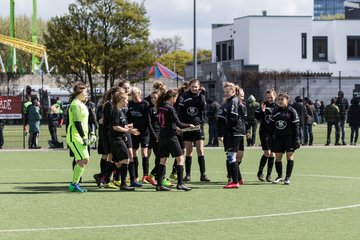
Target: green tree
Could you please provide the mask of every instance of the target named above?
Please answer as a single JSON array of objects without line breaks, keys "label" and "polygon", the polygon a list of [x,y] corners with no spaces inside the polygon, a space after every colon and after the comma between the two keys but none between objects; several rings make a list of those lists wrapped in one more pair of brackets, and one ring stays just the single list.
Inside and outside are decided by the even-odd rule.
[{"label": "green tree", "polygon": [[201,61],[202,62],[209,62],[210,64],[212,56],[212,51],[207,49],[200,49],[198,50],[197,51],[197,59]]},{"label": "green tree", "polygon": [[161,57],[157,59],[157,61],[175,72],[177,72],[180,76],[184,76],[184,72],[185,64],[193,59],[192,53],[188,52],[184,50],[180,50],[176,51],[165,54]]},{"label": "green tree", "polygon": [[104,80],[103,85],[107,90],[109,78],[111,87],[114,83],[114,79],[123,75],[126,71],[138,68],[140,69],[149,64],[153,60],[151,54],[147,53],[149,32],[148,29],[149,23],[143,3],[136,3],[125,0],[77,0],[77,2],[69,6],[69,13],[63,16],[52,18],[48,25],[49,32],[45,36],[46,45],[49,50],[49,57],[50,61],[56,64],[59,72],[68,80],[61,84],[68,87],[75,81],[79,80],[90,85],[91,98],[94,99],[93,89],[98,83],[93,81],[93,75],[100,72],[104,75]]}]

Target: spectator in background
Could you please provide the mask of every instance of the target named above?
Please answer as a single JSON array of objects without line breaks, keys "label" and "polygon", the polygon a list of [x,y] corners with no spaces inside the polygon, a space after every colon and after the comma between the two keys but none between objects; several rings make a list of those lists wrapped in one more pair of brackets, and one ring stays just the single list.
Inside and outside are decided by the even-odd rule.
[{"label": "spectator in background", "polygon": [[344,99],[344,92],[340,90],[338,93],[338,96],[336,100],[336,105],[338,106],[340,113],[340,120],[339,125],[340,123],[341,136],[342,144],[345,145],[346,145],[345,138],[345,129],[346,113],[347,109],[348,111],[349,105],[348,101],[345,97]]},{"label": "spectator in background", "polygon": [[58,126],[61,127],[62,127],[63,123],[64,123],[63,112],[63,106],[62,102],[58,96],[56,99],[56,104],[58,105],[59,111],[59,115],[58,124],[59,122]]},{"label": "spectator in background", "polygon": [[[29,95],[28,94],[25,98],[25,100],[23,104],[23,108],[24,122],[24,129],[25,135],[27,135],[29,131],[29,121],[28,114],[31,104],[32,106],[31,96]],[[31,92],[31,87],[30,90]]]},{"label": "spectator in background", "polygon": [[348,122],[351,129],[350,141],[350,145],[355,145],[357,144],[359,128],[360,126],[360,110],[359,99],[356,97],[355,97],[351,100],[351,104],[348,111],[348,115],[347,122]]},{"label": "spectator in background", "polygon": [[318,99],[316,99],[314,105],[315,109],[314,116],[314,120],[316,124],[319,124],[321,122],[320,111],[320,107],[321,105]]},{"label": "spectator in background", "polygon": [[205,147],[213,146],[218,147],[219,145],[218,138],[217,121],[217,117],[220,106],[220,104],[215,100],[211,98],[209,98],[207,106],[207,116],[209,128],[209,139],[207,144]]},{"label": "spectator in background", "polygon": [[320,116],[321,120],[320,122],[321,124],[325,122],[325,106],[323,101],[320,101]]},{"label": "spectator in background", "polygon": [[2,149],[4,142],[4,138],[3,131],[5,123],[5,120],[1,119],[0,120],[0,149]]},{"label": "spectator in background", "polygon": [[339,125],[340,119],[340,112],[338,107],[336,104],[336,98],[332,98],[331,100],[331,104],[327,105],[325,108],[325,115],[324,115],[327,122],[327,141],[325,145],[327,146],[329,145],[331,141],[330,137],[331,137],[332,126],[334,125],[335,127],[335,145],[340,145],[339,141],[340,137],[340,129]]},{"label": "spectator in background", "polygon": [[313,133],[312,129],[314,121],[315,111],[315,107],[311,100],[308,97],[304,98],[304,99],[306,111],[305,121],[304,130],[304,145],[313,145]]},{"label": "spectator in background", "polygon": [[50,148],[63,148],[63,143],[60,143],[58,140],[57,135],[58,119],[59,121],[60,110],[58,105],[56,101],[56,99],[52,99],[50,100],[51,104],[48,115],[48,125],[49,131],[51,138],[52,139],[48,141]]},{"label": "spectator in background", "polygon": [[42,147],[38,146],[38,141],[40,129],[40,121],[41,117],[40,112],[40,103],[38,98],[34,97],[32,100],[32,104],[29,108],[28,112],[29,128],[29,134],[30,132],[28,143],[28,148],[31,149],[38,149]]},{"label": "spectator in background", "polygon": [[292,104],[292,107],[296,110],[300,121],[299,122],[300,129],[299,134],[300,134],[299,138],[301,142],[302,143],[303,143],[304,129],[305,117],[307,114],[306,109],[303,103],[303,98],[302,100],[301,96],[297,96],[295,99],[295,103]]},{"label": "spectator in background", "polygon": [[256,100],[256,98],[252,95],[250,95],[248,99],[246,104],[247,112],[246,123],[247,135],[247,146],[253,146],[255,145],[256,135],[257,125],[257,121],[255,118],[255,113],[256,109],[258,109],[260,105]]}]

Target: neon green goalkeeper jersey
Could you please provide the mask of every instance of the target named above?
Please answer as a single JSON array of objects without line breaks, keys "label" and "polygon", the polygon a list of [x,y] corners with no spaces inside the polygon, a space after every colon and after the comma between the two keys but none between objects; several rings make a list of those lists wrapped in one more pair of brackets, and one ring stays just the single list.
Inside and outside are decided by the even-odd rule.
[{"label": "neon green goalkeeper jersey", "polygon": [[74,99],[71,103],[68,112],[69,124],[67,128],[67,132],[66,139],[67,143],[77,141],[81,143],[83,142],[82,138],[77,130],[75,126],[75,122],[80,121],[86,138],[88,137],[88,118],[89,114],[87,106],[84,103],[77,99]]}]

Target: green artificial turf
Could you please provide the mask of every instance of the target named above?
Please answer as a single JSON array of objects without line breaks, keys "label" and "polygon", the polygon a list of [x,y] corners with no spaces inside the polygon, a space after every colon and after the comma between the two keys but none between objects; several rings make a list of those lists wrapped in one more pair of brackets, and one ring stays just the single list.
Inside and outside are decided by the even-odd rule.
[{"label": "green artificial turf", "polygon": [[[359,239],[360,197],[359,148],[351,146],[343,147],[303,147],[295,153],[295,164],[290,186],[259,182],[256,177],[258,165],[262,152],[260,148],[245,148],[245,156],[241,168],[246,183],[239,188],[226,190],[222,188],[226,181],[225,158],[222,148],[206,149],[207,174],[211,179],[211,183],[200,183],[197,162],[195,152],[193,159],[191,192],[179,192],[175,190],[168,192],[156,192],[153,186],[147,185],[133,192],[120,192],[116,190],[98,189],[91,176],[98,171],[100,156],[92,152],[91,161],[85,172],[82,186],[89,190],[85,194],[67,192],[67,186],[72,176],[71,161],[66,150],[58,151],[45,150],[35,151],[0,151],[0,239],[165,239],[169,240],[200,239],[326,239]],[[168,175],[172,164],[172,159],[167,169]],[[140,165],[139,172],[143,173]]]}]

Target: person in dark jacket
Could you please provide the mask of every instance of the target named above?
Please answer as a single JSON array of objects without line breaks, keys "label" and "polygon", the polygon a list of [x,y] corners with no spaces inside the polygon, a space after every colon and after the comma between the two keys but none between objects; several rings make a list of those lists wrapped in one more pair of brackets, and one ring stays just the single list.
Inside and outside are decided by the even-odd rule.
[{"label": "person in dark jacket", "polygon": [[338,96],[336,100],[336,105],[338,106],[340,113],[340,115],[339,128],[340,126],[342,144],[345,145],[346,145],[345,136],[345,131],[346,113],[347,109],[348,111],[349,105],[347,98],[344,98],[344,92],[340,90],[338,93]]},{"label": "person in dark jacket", "polygon": [[332,128],[333,125],[335,128],[335,145],[340,145],[339,141],[340,139],[340,129],[339,125],[340,119],[340,112],[338,107],[336,104],[336,98],[332,98],[331,100],[331,104],[327,105],[325,108],[325,115],[324,115],[327,122],[327,141],[325,145],[328,146],[332,140],[330,140]]},{"label": "person in dark jacket", "polygon": [[0,148],[1,150],[4,144],[4,137],[3,132],[5,124],[5,120],[1,119],[0,120]]},{"label": "person in dark jacket", "polygon": [[177,92],[174,90],[169,90],[164,93],[160,95],[157,102],[158,112],[158,116],[160,128],[159,140],[160,158],[160,163],[158,167],[158,171],[156,177],[157,182],[156,191],[169,191],[170,189],[164,186],[163,187],[162,179],[164,175],[164,170],[170,153],[176,159],[177,163],[177,189],[179,190],[188,191],[192,189],[184,185],[183,182],[183,169],[184,160],[182,150],[178,139],[176,135],[177,128],[195,128],[194,124],[189,124],[181,122],[178,118],[175,110],[172,105],[176,102],[177,96]]},{"label": "person in dark jacket", "polygon": [[207,105],[207,117],[209,128],[209,139],[207,144],[205,147],[209,146],[213,146],[218,147],[219,145],[218,138],[217,121],[217,117],[220,106],[220,104],[215,100],[211,98],[210,98]]},{"label": "person in dark jacket", "polygon": [[[271,151],[273,136],[272,130],[270,128],[270,123],[271,115],[273,110],[277,105],[275,101],[276,99],[276,91],[273,89],[268,89],[266,92],[266,101],[261,103],[261,104],[255,112],[256,119],[260,121],[259,135],[263,152],[263,154],[260,160],[259,167],[257,175],[258,179],[263,182],[265,181],[272,182],[271,174],[274,162],[274,155]],[[268,165],[266,179],[263,174],[263,170],[267,162]]]},{"label": "person in dark jacket", "polygon": [[[300,132],[299,123],[299,118],[296,110],[289,105],[289,96],[285,93],[280,93],[277,99],[278,107],[272,112],[271,121],[271,127],[273,130],[274,140],[272,150],[275,154],[276,159],[275,163],[275,167],[278,175],[273,183],[277,184],[283,181],[285,185],[289,185],[291,176],[293,170],[294,162],[294,154],[295,150],[299,148],[301,144],[299,136],[299,130]],[[283,171],[282,166],[282,155],[286,152],[287,165],[286,168],[286,175],[284,181],[282,178]]]},{"label": "person in dark jacket", "polygon": [[200,125],[200,129],[197,131],[183,132],[183,138],[186,149],[186,159],[185,161],[186,175],[184,179],[186,181],[191,181],[191,169],[192,159],[193,143],[195,142],[198,158],[198,162],[200,170],[200,181],[210,181],[205,172],[204,140],[204,133],[203,129],[205,118],[206,108],[206,104],[204,95],[200,92],[200,83],[198,79],[194,79],[189,82],[190,91],[186,92],[181,96],[179,105],[178,109],[178,113],[180,121],[191,124],[196,125]]},{"label": "person in dark jacket", "polygon": [[247,124],[246,128],[248,133],[247,134],[247,146],[254,146],[255,144],[256,139],[257,121],[255,117],[255,110],[259,108],[260,104],[258,103],[253,95],[250,95],[247,101],[246,106],[247,112],[247,116],[246,120]]},{"label": "person in dark jacket", "polygon": [[237,91],[239,92],[240,89],[232,83],[226,82],[224,86],[224,102],[221,106],[219,112],[218,118],[219,138],[223,142],[225,151],[227,156],[226,162],[226,166],[229,178],[232,180],[222,188],[228,189],[235,188],[239,188],[241,175],[239,170],[239,166],[237,162],[237,157],[238,151],[244,148],[244,144],[243,139],[245,132],[245,121],[240,121],[240,106],[239,99],[236,95]]},{"label": "person in dark jacket", "polygon": [[313,129],[312,131],[314,121],[315,113],[315,107],[312,101],[307,97],[304,98],[306,113],[304,125],[304,145],[313,145]]},{"label": "person in dark jacket", "polygon": [[360,110],[359,99],[356,97],[355,97],[351,100],[351,104],[348,111],[348,115],[347,122],[348,122],[351,129],[350,141],[350,145],[355,145],[357,144],[359,128],[360,126]]},{"label": "person in dark jacket", "polygon": [[57,134],[57,130],[59,123],[60,112],[60,108],[57,103],[56,100],[57,99],[51,99],[51,107],[50,105],[48,116],[47,114],[48,120],[48,127],[51,138],[52,139],[48,141],[50,148],[63,148],[63,143],[60,143],[58,140]]}]

